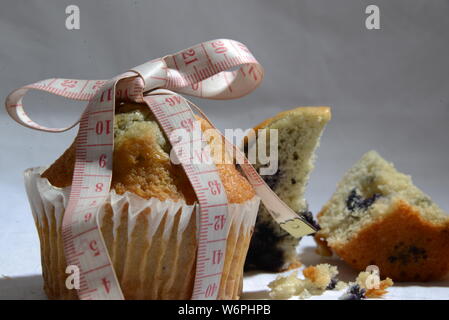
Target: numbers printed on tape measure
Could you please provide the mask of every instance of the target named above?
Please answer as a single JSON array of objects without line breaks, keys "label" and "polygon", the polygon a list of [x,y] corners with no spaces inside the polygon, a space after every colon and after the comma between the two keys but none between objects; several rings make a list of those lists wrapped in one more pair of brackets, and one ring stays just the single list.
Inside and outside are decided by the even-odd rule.
[{"label": "numbers printed on tape measure", "polygon": [[90,221],[90,220],[93,216],[92,212],[89,212],[85,214],[84,217],[84,222],[86,222]]},{"label": "numbers printed on tape measure", "polygon": [[111,88],[107,89],[108,90],[102,92],[100,98],[100,102],[109,101],[113,100],[112,99],[112,90],[114,89]]},{"label": "numbers printed on tape measure", "polygon": [[104,277],[102,279],[102,283],[105,291],[107,292],[105,293],[109,293],[110,291],[111,286],[111,282],[108,278]]},{"label": "numbers printed on tape measure", "polygon": [[94,256],[99,256],[100,254],[99,247],[98,249],[98,244],[96,240],[91,240],[89,243],[89,248]]},{"label": "numbers printed on tape measure", "polygon": [[218,231],[219,230],[223,230],[223,227],[224,229],[226,219],[225,215],[218,215],[214,217],[214,230]]},{"label": "numbers printed on tape measure", "polygon": [[187,119],[183,119],[181,122],[181,127],[185,129],[187,132],[191,132],[193,129],[195,120],[194,122],[191,118]]},{"label": "numbers printed on tape measure", "polygon": [[105,168],[107,163],[107,155],[105,154],[101,154],[98,160],[98,164],[100,168]]},{"label": "numbers printed on tape measure", "polygon": [[182,98],[179,96],[173,96],[171,97],[167,97],[165,100],[169,106],[174,106],[180,103]]},{"label": "numbers printed on tape measure", "polygon": [[196,51],[192,48],[181,53],[183,59],[186,66],[190,64],[198,61],[198,58],[195,57]]},{"label": "numbers printed on tape measure", "polygon": [[196,160],[196,163],[204,163],[208,164],[212,163],[212,159],[210,155],[210,151],[208,147],[205,148],[201,150],[195,150],[193,151],[195,160]]},{"label": "numbers printed on tape measure", "polygon": [[103,185],[104,187],[103,183],[97,183],[95,186],[95,192],[99,192],[103,191]]},{"label": "numbers printed on tape measure", "polygon": [[[203,279],[207,279],[212,285],[210,288],[216,288],[220,282],[224,262],[219,253],[223,253],[226,247],[225,243],[227,232],[224,225],[218,229],[214,229],[208,220],[216,214],[226,217],[228,208],[227,195],[221,191],[222,185],[214,162],[206,163],[203,159],[211,159],[209,148],[201,148],[196,155],[202,160],[195,163],[181,162],[197,196],[199,203],[199,230],[197,267],[195,277],[193,299],[211,299],[216,298],[217,290],[203,290],[204,283]],[[195,124],[195,117],[187,102],[181,98],[177,104],[173,104],[173,95],[156,95],[143,98],[156,117],[163,130],[169,137],[173,137],[174,128],[180,128],[185,124]],[[192,129],[189,135],[183,137],[188,141],[172,142],[179,157],[182,157],[182,144],[192,145],[195,140],[203,141],[201,137],[196,137]],[[164,105],[169,106],[164,109]]]},{"label": "numbers printed on tape measure", "polygon": [[107,81],[101,80],[97,80],[99,81],[95,81],[92,87],[92,90],[96,91],[97,90],[103,86]]},{"label": "numbers printed on tape measure", "polygon": [[218,250],[213,250],[212,259],[212,263],[215,264],[219,264],[221,262],[223,255],[223,253],[221,249],[216,249]]},{"label": "numbers printed on tape measure", "polygon": [[111,120],[100,120],[96,122],[95,128],[95,132],[97,135],[106,134],[108,134],[107,135],[111,133]]},{"label": "numbers printed on tape measure", "polygon": [[71,88],[77,87],[76,86],[78,82],[77,80],[73,80],[65,79],[66,80],[62,81],[61,86]]},{"label": "numbers printed on tape measure", "polygon": [[220,41],[215,41],[211,43],[212,47],[215,48],[215,53],[217,53],[221,54],[226,53],[228,49],[227,48],[224,43],[225,42],[218,40]]},{"label": "numbers printed on tape measure", "polygon": [[221,189],[222,185],[218,180],[211,180],[213,181],[209,181],[208,183],[210,190],[211,194],[216,195],[214,194],[219,194],[221,193]]},{"label": "numbers printed on tape measure", "polygon": [[216,283],[214,283],[216,282],[212,283],[208,285],[206,290],[205,295],[206,298],[210,298],[210,297],[214,296],[217,290],[217,286],[218,287]]}]

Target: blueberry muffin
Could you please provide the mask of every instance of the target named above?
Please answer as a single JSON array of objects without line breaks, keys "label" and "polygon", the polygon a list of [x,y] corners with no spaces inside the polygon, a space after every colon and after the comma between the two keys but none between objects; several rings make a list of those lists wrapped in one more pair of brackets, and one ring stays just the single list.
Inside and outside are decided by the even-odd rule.
[{"label": "blueberry muffin", "polygon": [[[259,129],[278,129],[278,171],[273,175],[261,175],[270,188],[293,210],[307,219],[309,223],[314,224],[312,215],[308,210],[308,206],[304,196],[305,190],[310,172],[313,170],[315,158],[314,153],[319,144],[320,138],[327,123],[331,117],[330,107],[301,107],[280,113],[275,116],[266,120],[255,127],[256,138]],[[256,269],[276,272],[300,266],[297,256],[296,248],[300,240],[291,236],[279,226],[262,204],[259,211],[253,236],[245,265],[245,270]],[[262,165],[258,163],[254,167],[260,171]],[[247,141],[245,147],[247,154],[250,143]],[[269,145],[270,139],[266,138]]]},{"label": "blueberry muffin", "polygon": [[[175,201],[184,200],[188,204],[192,204],[197,200],[192,187],[181,165],[174,165],[170,159],[171,146],[148,107],[137,104],[127,103],[119,106],[114,121],[114,139],[113,170],[111,188],[118,194],[122,194],[128,191],[147,199],[155,197],[161,200],[171,199]],[[212,157],[217,160],[215,164],[227,193],[229,203],[241,203],[253,197],[255,193],[247,180],[240,173],[233,164],[222,161],[223,144],[218,135],[210,134],[207,137]],[[50,167],[43,172],[42,177],[47,178],[53,186],[63,188],[71,185],[74,167],[75,155],[75,141]],[[196,119],[201,122],[201,131],[212,129],[210,125],[200,117]]]},{"label": "blueberry muffin", "polygon": [[[197,239],[195,203],[197,199],[188,179],[180,165],[173,164],[170,160],[171,146],[155,119],[147,107],[139,104],[122,104],[117,107],[114,123],[114,144],[112,180],[110,197],[100,210],[99,219],[102,232],[118,279],[126,299],[191,299],[196,267]],[[40,239],[45,293],[52,299],[77,299],[76,290],[68,290],[65,285],[65,256],[63,251],[61,225],[72,179],[75,159],[75,144],[71,145],[49,168],[26,171],[26,185]],[[224,258],[224,266],[218,298],[223,299],[237,299],[242,289],[243,267],[257,212],[259,200],[250,184],[232,164],[216,163],[217,168],[228,197],[230,228]],[[210,135],[208,139],[213,160],[220,159],[218,152],[222,152],[223,140],[217,135]],[[202,131],[211,128],[207,122],[201,120]]]},{"label": "blueberry muffin", "polygon": [[345,261],[357,270],[363,270],[369,265],[378,265],[381,275],[397,281],[426,281],[440,279],[449,273],[449,216],[432,201],[430,197],[413,185],[411,177],[397,171],[392,164],[384,160],[378,153],[370,151],[346,173],[332,197],[317,216],[321,229],[315,236],[321,252],[326,252],[329,248]]}]

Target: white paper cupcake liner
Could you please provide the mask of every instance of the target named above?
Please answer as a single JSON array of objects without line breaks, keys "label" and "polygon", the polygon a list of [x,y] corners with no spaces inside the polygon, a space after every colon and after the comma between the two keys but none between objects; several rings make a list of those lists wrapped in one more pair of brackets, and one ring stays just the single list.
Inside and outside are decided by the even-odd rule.
[{"label": "white paper cupcake liner", "polygon": [[[144,199],[130,192],[120,195],[111,190],[109,197],[100,210],[100,226],[124,295],[128,299],[190,299],[192,291],[195,272],[197,241],[197,206],[168,200],[162,201],[156,198]],[[25,171],[25,185],[41,243],[41,252],[44,281],[44,288],[50,299],[77,299],[76,291],[65,288],[65,269],[66,265],[61,234],[62,220],[70,192],[70,187],[58,188],[51,185],[47,179],[40,177],[45,168],[32,168]],[[260,199],[255,197],[245,203],[229,205],[229,227],[224,267],[219,294],[219,299],[238,299],[242,286],[244,262],[257,215]]]}]

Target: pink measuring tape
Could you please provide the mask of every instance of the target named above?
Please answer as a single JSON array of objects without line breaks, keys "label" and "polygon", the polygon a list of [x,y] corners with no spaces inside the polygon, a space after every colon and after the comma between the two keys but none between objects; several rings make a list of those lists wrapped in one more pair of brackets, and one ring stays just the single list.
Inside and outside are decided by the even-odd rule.
[{"label": "pink measuring tape", "polygon": [[[237,41],[222,39],[205,42],[175,54],[156,59],[132,69],[110,80],[94,80],[48,79],[15,90],[6,99],[6,109],[13,119],[23,125],[33,129],[50,132],[62,132],[80,124],[76,142],[76,159],[70,195],[63,219],[63,242],[68,265],[77,265],[80,271],[80,288],[78,292],[79,299],[124,299],[99,227],[97,212],[109,194],[112,175],[113,131],[115,100],[128,100],[146,104],[155,116],[175,151],[183,149],[172,133],[179,129],[189,130],[196,120],[189,102],[176,93],[180,93],[211,99],[233,99],[246,95],[259,85],[263,77],[263,69],[245,46]],[[180,152],[179,159],[197,196],[199,208],[197,264],[192,299],[217,299],[224,259],[213,259],[217,252],[224,253],[226,248],[228,200],[214,163],[201,163],[184,161]],[[75,100],[89,101],[79,121],[67,128],[50,128],[39,125],[30,119],[25,112],[22,103],[23,96],[31,89],[44,91]],[[225,140],[227,148],[232,148],[244,161],[240,166],[266,207],[283,228],[294,236],[299,237],[315,232],[314,228],[282,202],[267,185],[237,148]],[[228,71],[238,66],[237,71]],[[205,148],[205,157],[210,157]],[[207,117],[199,111],[208,122]]]}]

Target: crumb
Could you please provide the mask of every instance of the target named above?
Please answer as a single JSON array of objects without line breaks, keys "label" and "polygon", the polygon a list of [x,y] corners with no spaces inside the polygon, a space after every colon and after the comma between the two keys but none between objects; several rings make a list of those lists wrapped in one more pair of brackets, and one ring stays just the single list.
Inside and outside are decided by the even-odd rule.
[{"label": "crumb", "polygon": [[337,267],[326,264],[319,264],[319,265],[307,267],[303,272],[305,279],[299,279],[296,272],[284,277],[278,275],[277,279],[269,283],[268,286],[271,290],[270,295],[273,299],[287,299],[297,295],[300,299],[305,299],[310,297],[313,295],[320,295],[327,290],[332,290],[338,287],[343,287],[343,282],[337,280],[338,271]]},{"label": "crumb", "polygon": [[276,299],[287,299],[295,295],[299,295],[304,289],[304,280],[302,280],[297,277],[297,271],[285,277],[279,276],[273,281],[268,284],[268,286],[271,290],[269,294],[271,298]]},{"label": "crumb", "polygon": [[338,271],[336,266],[332,266],[328,264],[320,264],[316,266],[310,266],[303,270],[303,274],[305,278],[310,280],[313,285],[319,289],[324,290],[331,284],[333,279],[338,275]]},{"label": "crumb", "polygon": [[298,261],[294,262],[293,262],[288,266],[287,270],[291,270],[299,268],[302,266],[302,263]]},{"label": "crumb", "polygon": [[379,281],[377,288],[373,288],[371,283],[373,282],[368,278],[372,273],[364,271],[360,272],[356,280],[356,283],[362,288],[366,290],[366,294],[365,294],[367,298],[378,298],[384,295],[389,292],[386,289],[390,287],[394,284],[391,278],[387,278],[381,281]]},{"label": "crumb", "polygon": [[334,289],[337,291],[339,291],[344,289],[349,285],[345,282],[343,281],[338,281]]},{"label": "crumb", "polygon": [[319,265],[306,267],[303,271],[304,279],[298,278],[298,272],[296,271],[287,276],[279,276],[267,285],[271,290],[269,294],[272,299],[288,299],[296,295],[301,299],[306,299],[312,296],[322,295],[325,291],[332,290],[340,291],[347,288],[347,291],[338,299],[345,300],[359,300],[369,298],[378,298],[389,292],[385,290],[393,285],[392,279],[388,278],[382,280],[375,274],[371,272],[365,271],[360,272],[355,281],[348,283],[338,280],[338,268],[329,264],[317,264]]},{"label": "crumb", "polygon": [[394,284],[391,278],[386,278],[386,279],[381,281],[378,289],[368,289],[366,293],[366,296],[369,298],[377,298],[382,296],[389,292],[385,289],[392,286]]}]

